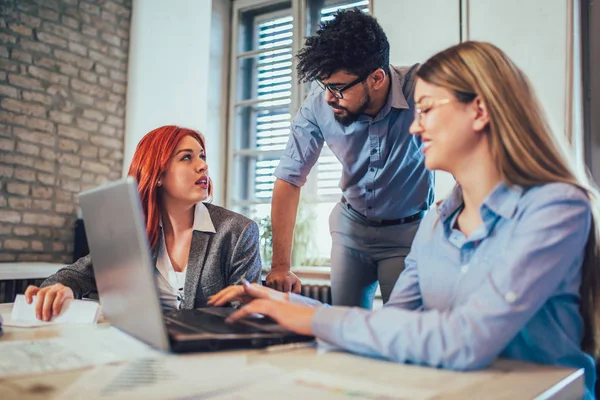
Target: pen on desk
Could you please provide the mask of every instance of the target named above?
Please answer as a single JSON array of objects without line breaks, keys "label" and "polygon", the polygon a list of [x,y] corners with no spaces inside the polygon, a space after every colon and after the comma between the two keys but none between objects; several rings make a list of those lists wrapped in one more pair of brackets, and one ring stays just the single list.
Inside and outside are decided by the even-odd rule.
[{"label": "pen on desk", "polygon": [[316,343],[315,341],[312,341],[308,342],[302,342],[283,344],[269,346],[264,349],[267,352],[276,352],[293,350],[297,349],[315,347]]}]

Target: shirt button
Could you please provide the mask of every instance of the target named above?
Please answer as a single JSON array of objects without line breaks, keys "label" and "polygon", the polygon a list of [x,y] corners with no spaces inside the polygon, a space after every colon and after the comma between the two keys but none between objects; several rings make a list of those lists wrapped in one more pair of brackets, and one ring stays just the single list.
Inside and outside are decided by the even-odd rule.
[{"label": "shirt button", "polygon": [[515,293],[511,291],[505,295],[505,300],[509,303],[513,303],[516,301],[516,297],[517,297]]},{"label": "shirt button", "polygon": [[374,172],[375,170],[375,168],[370,168],[370,172]]},{"label": "shirt button", "polygon": [[367,189],[367,192],[371,193],[373,190],[371,189]]},{"label": "shirt button", "polygon": [[371,154],[376,154],[377,153],[377,149],[372,149],[371,152]]},{"label": "shirt button", "polygon": [[461,271],[463,274],[467,272],[469,267],[468,265],[463,265],[460,270],[461,270]]},{"label": "shirt button", "polygon": [[372,210],[373,207],[369,206],[368,205],[367,209]]}]

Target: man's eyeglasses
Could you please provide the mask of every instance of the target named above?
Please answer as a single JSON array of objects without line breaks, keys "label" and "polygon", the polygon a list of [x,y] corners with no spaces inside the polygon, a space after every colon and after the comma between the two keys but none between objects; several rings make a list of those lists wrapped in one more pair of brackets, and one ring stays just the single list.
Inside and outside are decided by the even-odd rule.
[{"label": "man's eyeglasses", "polygon": [[327,89],[335,98],[339,99],[343,99],[343,92],[360,83],[367,79],[367,78],[373,71],[362,75],[353,81],[341,87],[334,86],[329,84],[325,84],[321,81],[317,79],[316,82],[320,88],[324,90]]},{"label": "man's eyeglasses", "polygon": [[437,100],[425,99],[419,103],[415,103],[414,114],[414,119],[417,124],[421,127],[423,127],[423,116],[432,109],[437,106],[448,104],[453,100],[449,99],[441,99]]}]

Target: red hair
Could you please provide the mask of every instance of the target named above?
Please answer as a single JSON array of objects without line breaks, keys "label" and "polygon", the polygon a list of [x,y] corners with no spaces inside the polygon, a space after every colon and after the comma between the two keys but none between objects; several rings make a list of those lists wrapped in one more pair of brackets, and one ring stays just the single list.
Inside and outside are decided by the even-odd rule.
[{"label": "red hair", "polygon": [[[172,155],[181,139],[188,135],[195,138],[206,151],[205,140],[201,133],[194,130],[171,125],[155,129],[146,134],[138,144],[129,169],[128,176],[134,177],[138,183],[138,191],[144,213],[146,224],[146,230],[151,248],[154,249],[158,242],[159,236],[160,206],[160,199],[158,195],[158,182],[165,171]],[[212,196],[213,188],[212,182],[209,178],[209,197]]]}]

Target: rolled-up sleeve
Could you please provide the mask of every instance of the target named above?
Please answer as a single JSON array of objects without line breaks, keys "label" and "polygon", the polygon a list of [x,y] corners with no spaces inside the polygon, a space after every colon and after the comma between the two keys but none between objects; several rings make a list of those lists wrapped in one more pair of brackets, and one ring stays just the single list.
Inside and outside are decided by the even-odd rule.
[{"label": "rolled-up sleeve", "polygon": [[[479,288],[460,306],[446,310],[431,309],[423,312],[416,312],[390,304],[375,312],[356,308],[322,307],[317,310],[312,321],[313,332],[319,339],[357,353],[387,358],[399,362],[409,362],[459,370],[483,368],[492,362],[518,333],[556,292],[561,282],[580,268],[591,225],[591,214],[588,200],[581,191],[574,189],[565,194],[542,195],[523,209],[511,237],[511,241],[498,266],[490,270]],[[411,308],[419,304],[418,292],[412,278],[406,281],[412,301],[401,301]]]},{"label": "rolled-up sleeve", "polygon": [[324,139],[320,128],[317,124],[314,114],[312,110],[313,95],[308,96],[292,122],[288,142],[284,153],[274,173],[275,177],[299,187],[302,187],[306,182],[308,174],[316,162],[319,156],[324,143]]}]

